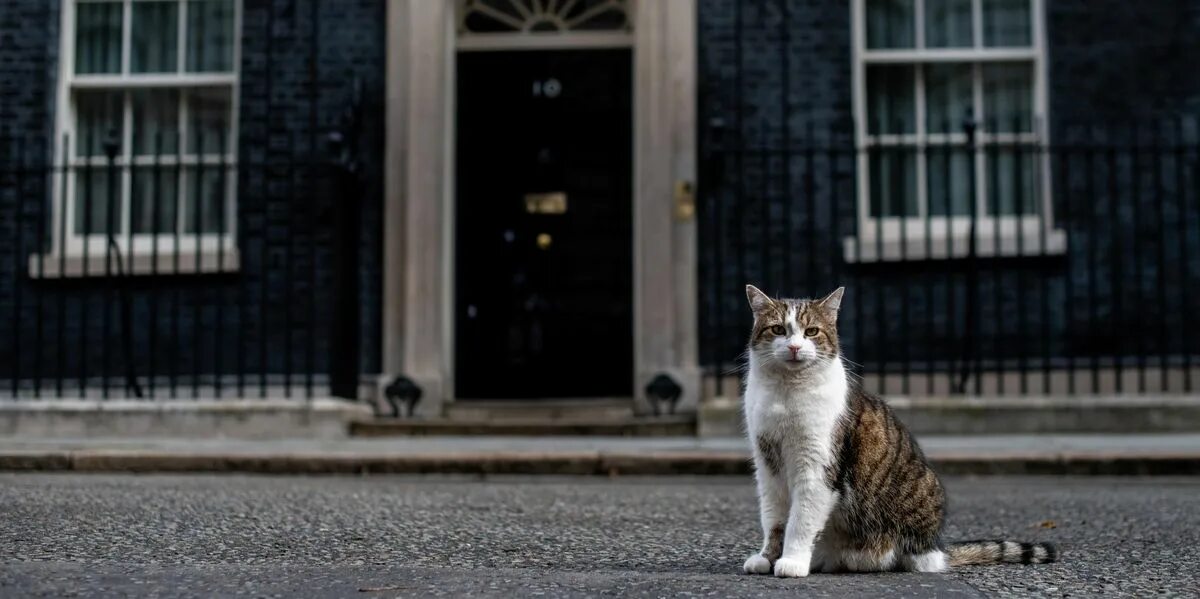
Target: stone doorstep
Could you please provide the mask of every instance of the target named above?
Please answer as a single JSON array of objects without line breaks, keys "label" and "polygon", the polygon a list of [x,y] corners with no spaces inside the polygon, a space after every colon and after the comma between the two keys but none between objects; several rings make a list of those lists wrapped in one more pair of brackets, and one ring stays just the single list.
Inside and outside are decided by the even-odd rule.
[{"label": "stone doorstep", "polygon": [[[622,452],[588,451],[391,454],[381,453],[326,454],[318,453],[208,453],[113,450],[4,450],[0,452],[0,471],[42,471],[172,473],[234,473],[311,475],[320,474],[460,474],[483,475],[517,474],[560,475],[749,475],[752,467],[747,455],[741,452]],[[1050,453],[1000,456],[980,454],[943,455],[930,460],[939,473],[961,475],[1200,475],[1200,453],[1156,454],[1094,454]]]},{"label": "stone doorstep", "polygon": [[581,418],[577,416],[558,418],[506,418],[487,422],[475,420],[451,419],[360,419],[350,422],[350,435],[356,437],[410,436],[607,436],[634,437],[691,437],[696,435],[696,420],[693,415],[652,417],[611,417]]},{"label": "stone doorstep", "polygon": [[539,420],[544,421],[580,420],[601,421],[628,419],[635,416],[634,401],[629,399],[586,398],[582,399],[489,400],[457,400],[444,403],[443,414],[447,420],[462,422],[498,422]]},{"label": "stone doorstep", "polygon": [[[1085,433],[1143,433],[1200,431],[1200,395],[1149,395],[1145,396],[1009,397],[885,397],[887,401],[915,434],[927,435]],[[700,437],[738,436],[742,435],[742,418],[740,398],[715,398],[701,405],[696,426]]]}]

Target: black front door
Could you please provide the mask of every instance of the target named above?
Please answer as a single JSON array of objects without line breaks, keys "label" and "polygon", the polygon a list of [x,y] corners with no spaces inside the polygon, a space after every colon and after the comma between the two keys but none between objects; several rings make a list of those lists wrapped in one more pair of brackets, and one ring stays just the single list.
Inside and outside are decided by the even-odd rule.
[{"label": "black front door", "polygon": [[632,395],[632,145],[631,50],[465,52],[458,55],[455,355],[456,396],[464,398],[615,397]]}]

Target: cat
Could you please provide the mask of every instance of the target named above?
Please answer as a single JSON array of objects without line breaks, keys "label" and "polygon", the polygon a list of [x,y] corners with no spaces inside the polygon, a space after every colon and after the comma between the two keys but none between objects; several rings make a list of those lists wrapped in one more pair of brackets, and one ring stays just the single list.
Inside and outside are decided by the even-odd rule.
[{"label": "cat", "polygon": [[749,368],[744,394],[744,408],[748,437],[753,450],[763,536],[762,549],[744,562],[744,572],[799,578],[814,572],[859,572],[895,570],[937,572],[952,566],[1005,563],[1045,563],[1057,561],[1058,551],[1052,544],[1005,541],[971,541],[944,545],[941,540],[946,500],[944,489],[912,436],[883,401],[867,393],[850,380],[842,362],[837,335],[837,319],[844,287],[819,300],[774,299],[750,284],[745,289],[755,319],[748,348]]}]

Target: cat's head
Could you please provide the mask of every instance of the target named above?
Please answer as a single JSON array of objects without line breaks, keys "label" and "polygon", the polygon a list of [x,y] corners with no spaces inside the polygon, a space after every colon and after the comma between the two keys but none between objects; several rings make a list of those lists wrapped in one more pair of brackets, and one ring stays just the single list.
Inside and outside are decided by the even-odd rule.
[{"label": "cat's head", "polygon": [[802,371],[838,360],[839,352],[837,329],[837,317],[844,290],[842,286],[823,298],[814,300],[800,299],[772,298],[752,285],[747,285],[746,294],[755,319],[748,350],[760,365]]}]

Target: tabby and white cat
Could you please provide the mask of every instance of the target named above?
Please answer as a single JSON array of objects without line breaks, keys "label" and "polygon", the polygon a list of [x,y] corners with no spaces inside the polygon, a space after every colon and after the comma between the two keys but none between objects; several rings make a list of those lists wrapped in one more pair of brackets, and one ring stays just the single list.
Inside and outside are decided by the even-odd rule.
[{"label": "tabby and white cat", "polygon": [[849,381],[840,356],[836,324],[843,287],[819,300],[772,299],[754,286],[747,286],[747,296],[754,315],[744,405],[748,433],[753,449],[764,541],[761,550],[744,563],[746,573],[772,573],[781,577],[804,577],[811,572],[907,570],[937,573],[950,566],[1001,563],[1045,563],[1057,560],[1057,550],[1051,544],[1004,541],[973,541],[943,545],[940,536],[944,521],[945,492],[912,436],[883,401],[868,394]]}]

